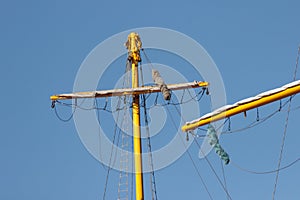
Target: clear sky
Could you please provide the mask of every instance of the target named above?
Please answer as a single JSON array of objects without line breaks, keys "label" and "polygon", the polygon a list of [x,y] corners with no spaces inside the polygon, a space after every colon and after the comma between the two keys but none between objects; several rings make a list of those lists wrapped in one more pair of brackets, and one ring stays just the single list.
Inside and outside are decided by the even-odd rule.
[{"label": "clear sky", "polygon": [[[191,37],[202,45],[214,60],[220,71],[224,82],[227,95],[227,102],[231,103],[269,89],[275,88],[292,81],[298,46],[300,42],[300,2],[295,0],[279,1],[143,1],[74,1],[2,0],[0,4],[0,64],[2,71],[0,80],[1,97],[0,180],[0,199],[57,200],[61,199],[86,200],[102,199],[105,181],[106,171],[97,160],[91,156],[80,141],[73,121],[65,123],[58,120],[50,106],[49,96],[56,93],[72,91],[75,76],[83,60],[95,46],[112,35],[133,28],[152,26],[168,28],[181,32]],[[220,141],[230,156],[233,162],[245,168],[256,171],[268,171],[276,168],[279,156],[286,115],[286,106],[283,111],[257,127],[233,134],[222,135]],[[178,161],[156,173],[158,199],[209,199],[188,155],[184,154]],[[225,169],[227,187],[232,199],[271,199],[275,180],[275,174],[257,175],[246,173],[229,164]],[[291,167],[280,172],[275,199],[300,199],[299,183],[300,184],[299,162]],[[286,165],[299,157],[299,125],[300,109],[291,111],[281,166]],[[190,150],[194,160],[211,194],[214,199],[226,199],[225,193],[206,161],[198,159],[197,154],[199,150],[194,143]],[[246,119],[241,115],[231,119],[231,129],[248,126],[256,117],[256,109],[249,112]],[[117,199],[118,172],[113,171],[108,186],[108,199]],[[212,152],[208,156],[219,176],[223,180],[220,162],[216,154]],[[279,102],[259,109],[260,117],[266,116],[278,108]],[[299,106],[299,96],[292,100],[292,108]],[[158,53],[150,57],[157,62],[161,61]],[[69,110],[65,110],[64,116],[69,115]],[[149,200],[149,186],[146,195]]]}]

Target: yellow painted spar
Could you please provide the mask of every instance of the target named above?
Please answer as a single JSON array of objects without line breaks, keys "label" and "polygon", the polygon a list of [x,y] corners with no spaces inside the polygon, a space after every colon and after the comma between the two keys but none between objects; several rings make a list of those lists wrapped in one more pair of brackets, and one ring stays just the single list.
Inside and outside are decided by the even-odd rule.
[{"label": "yellow painted spar", "polygon": [[252,101],[247,102],[243,103],[240,101],[242,103],[236,102],[238,103],[234,104],[227,109],[215,114],[209,115],[209,113],[207,117],[203,117],[198,120],[195,120],[191,122],[187,122],[183,127],[182,125],[182,131],[186,132],[187,131],[192,130],[215,121],[219,120],[235,115],[239,113],[245,112],[248,110],[259,107],[272,102],[291,96],[300,92],[300,81],[295,81],[280,88],[263,93],[254,97]]},{"label": "yellow painted spar", "polygon": [[[135,175],[136,191],[136,200],[144,200],[143,181],[142,158],[141,140],[140,123],[140,113],[139,94],[135,94],[134,96],[133,94],[132,110],[133,120],[133,135],[134,157]],[[138,34],[136,33],[130,33],[128,37],[127,46],[131,60],[132,64],[132,88],[136,88],[139,86],[138,71],[138,64],[140,61],[140,54],[141,42]]]},{"label": "yellow painted spar", "polygon": [[[140,112],[139,99],[139,95],[134,95],[133,98],[132,108],[133,116],[133,135],[134,155],[135,170],[136,188],[136,199],[139,200],[145,199],[143,197],[143,181],[142,166],[141,145],[140,121]],[[133,62],[132,67],[132,86],[133,88],[138,86],[138,66],[136,66]]]}]

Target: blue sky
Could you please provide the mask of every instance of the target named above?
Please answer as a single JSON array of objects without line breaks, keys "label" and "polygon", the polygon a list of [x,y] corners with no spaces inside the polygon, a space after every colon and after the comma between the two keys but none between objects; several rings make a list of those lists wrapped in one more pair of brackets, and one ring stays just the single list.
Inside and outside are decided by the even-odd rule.
[{"label": "blue sky", "polygon": [[[4,1],[0,3],[0,19],[1,29],[0,34],[1,100],[0,179],[0,199],[74,199],[102,199],[106,173],[101,164],[90,155],[80,141],[73,122],[65,123],[58,120],[50,106],[49,96],[55,93],[71,91],[78,68],[86,56],[97,44],[114,34],[137,27],[155,26],[173,29],[192,37],[206,49],[217,65],[223,78],[227,94],[227,102],[232,103],[238,100],[282,85],[292,80],[298,46],[300,42],[299,9],[300,1],[212,1],[121,1],[39,1],[35,0],[23,1]],[[234,162],[248,169],[260,171],[273,170],[277,165],[284,126],[286,112],[282,112],[266,122],[247,131],[222,136],[221,141]],[[184,154],[179,160],[168,167],[156,173],[156,177],[159,199],[209,199],[193,167],[188,155]],[[233,199],[271,199],[275,180],[275,174],[261,175],[248,174],[239,170],[231,165],[224,167],[229,192]],[[298,187],[300,178],[299,163],[280,173],[276,195],[277,199],[299,199],[300,193]],[[282,163],[283,166],[299,157],[299,109],[291,112]],[[206,162],[197,158],[197,146],[193,145],[190,151],[214,199],[226,199],[226,195]],[[245,126],[255,119],[256,110],[249,112],[247,119],[242,116],[231,118],[231,128]],[[118,173],[113,171],[107,199],[116,199]],[[278,108],[279,102],[260,109],[260,115],[265,116]],[[220,162],[215,154],[211,153],[209,158],[221,177]],[[291,107],[299,106],[299,97],[295,96]],[[152,59],[159,62],[159,56]]]}]

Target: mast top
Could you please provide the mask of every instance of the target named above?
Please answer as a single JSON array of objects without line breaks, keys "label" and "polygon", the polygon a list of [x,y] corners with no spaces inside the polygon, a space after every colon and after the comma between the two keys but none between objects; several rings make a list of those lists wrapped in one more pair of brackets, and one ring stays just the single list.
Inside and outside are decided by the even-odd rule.
[{"label": "mast top", "polygon": [[142,44],[139,34],[135,32],[131,32],[128,36],[128,38],[125,44],[125,45],[128,50],[128,52],[136,52],[140,51],[141,47],[142,49]]}]

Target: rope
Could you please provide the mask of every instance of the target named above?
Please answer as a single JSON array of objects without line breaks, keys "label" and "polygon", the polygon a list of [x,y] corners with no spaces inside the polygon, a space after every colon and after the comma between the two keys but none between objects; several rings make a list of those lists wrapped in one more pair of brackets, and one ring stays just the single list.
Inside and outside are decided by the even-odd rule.
[{"label": "rope", "polygon": [[[204,157],[208,164],[211,169],[216,177],[218,181],[222,187],[226,194],[229,199],[232,200],[232,199],[228,191],[225,186],[222,182],[220,178],[213,167],[211,163],[207,157],[206,155],[205,157]],[[202,151],[200,145],[196,139],[195,141],[200,150]]]},{"label": "rope", "polygon": [[[110,153],[109,164],[107,171],[105,183],[104,188],[103,196],[103,200],[105,200],[106,196],[107,189],[109,176],[110,174],[112,161],[113,153],[115,146],[116,132],[117,134],[118,125],[120,114],[119,110],[118,109],[120,107],[121,101],[121,97],[118,97],[117,107],[118,112],[117,113],[116,122],[114,128],[113,135],[113,139],[112,143],[115,145],[112,145]],[[125,81],[125,76],[123,79],[123,87],[124,89]],[[116,157],[117,157],[115,154],[115,158],[113,162],[115,163]],[[120,136],[120,130],[122,129],[119,129],[119,134]],[[125,69],[125,74],[127,70],[128,69]],[[122,125],[123,123],[123,119],[121,123]],[[119,140],[119,137],[118,136],[117,141]]]},{"label": "rope", "polygon": [[[205,158],[209,165],[211,169],[214,173],[222,187],[225,192],[226,192],[227,196],[230,200],[232,199],[228,191],[225,187],[224,185],[217,174],[215,170],[211,164],[206,156],[205,157]],[[175,107],[177,112],[181,118],[184,122],[185,124],[186,122],[186,121],[182,115],[181,114],[178,108],[177,107],[176,105]],[[201,151],[201,148],[197,141],[198,140],[195,140],[197,145],[198,145],[198,146]],[[219,128],[218,126],[218,129],[222,127],[221,125]],[[225,120],[224,124],[226,122]],[[171,117],[172,119],[172,114]]]},{"label": "rope", "polygon": [[70,116],[71,117],[69,117],[65,119],[63,119],[58,113],[57,108],[58,107],[54,106],[55,114],[57,118],[61,121],[66,122],[70,121],[73,117],[74,114],[76,110],[76,106],[74,109]]},{"label": "rope", "polygon": [[[288,125],[289,117],[291,107],[292,95],[289,99],[289,102],[287,114],[285,124],[283,135],[282,141],[281,145],[279,158],[277,168],[278,169],[280,169],[282,159],[283,151],[285,143],[285,141],[287,133],[287,129]],[[299,46],[296,60],[296,64],[294,72],[293,80],[295,81],[296,79],[297,72],[298,68],[298,64],[300,52],[300,46]],[[273,200],[275,199],[275,195],[277,187],[278,180],[279,174],[279,170],[276,173],[276,175],[272,197]]]},{"label": "rope", "polygon": [[285,166],[275,170],[265,171],[257,171],[251,170],[241,167],[237,164],[234,162],[232,162],[232,165],[236,167],[238,169],[242,171],[247,172],[253,174],[261,175],[265,174],[269,174],[276,173],[276,172],[284,170],[292,166],[298,162],[299,160],[300,162],[300,157],[298,158],[292,162]]},{"label": "rope", "polygon": [[[62,102],[57,100],[55,103],[69,107],[79,109],[90,111],[88,110],[94,110],[105,111],[109,113],[115,113],[126,109],[126,105],[115,108],[117,109],[111,110],[113,109],[108,109],[107,104],[108,106],[108,99],[106,98],[104,105],[100,107],[99,105],[95,106],[94,105],[90,107],[84,107],[80,105],[76,105],[76,104]],[[160,93],[156,93],[156,98],[152,106],[147,107],[147,109],[150,109],[156,106],[160,106],[162,107],[170,105],[179,105],[188,103],[192,101],[200,101],[204,95],[205,91],[204,87],[202,90],[201,90],[192,97],[189,99],[184,101],[178,102],[171,102],[159,104],[158,105],[157,101],[159,94]],[[146,99],[149,99],[150,96],[154,94],[150,93],[147,96],[146,94]],[[118,98],[123,98],[121,97],[120,97]]]},{"label": "rope", "polygon": [[[157,102],[159,94],[160,93],[156,93],[156,97],[154,102],[152,106],[146,108],[149,109],[150,109],[156,106],[165,107],[163,106],[173,105],[175,106],[185,104],[190,102],[194,100],[195,101],[199,102],[202,98],[204,94],[205,91],[201,90],[203,91],[200,91],[193,97],[188,100],[180,102],[176,102],[172,101],[172,99],[166,103],[158,104]],[[172,97],[173,93],[171,90],[171,95]]]},{"label": "rope", "polygon": [[[220,158],[221,163],[220,161],[221,165],[222,173],[223,177],[224,185],[227,191],[228,191],[227,187],[227,183],[225,173],[225,171],[222,160]],[[226,196],[228,200],[230,199],[228,198],[230,197]]]},{"label": "rope", "polygon": [[[104,188],[103,196],[103,200],[105,200],[107,189],[108,181],[110,172],[112,168],[111,167],[112,157],[114,156],[112,156],[114,149],[114,147],[115,145],[112,145],[110,153],[109,164],[107,171],[105,183]],[[117,115],[117,119],[115,120],[117,120],[114,127],[113,142],[112,140],[113,144],[115,144],[115,141],[118,124],[119,116],[120,113],[118,111]],[[117,106],[119,106],[121,101],[120,102],[121,97],[120,99],[119,97]]]},{"label": "rope", "polygon": [[157,194],[155,178],[154,168],[153,164],[152,153],[152,149],[151,145],[150,134],[148,122],[148,116],[146,106],[146,101],[144,93],[142,96],[143,105],[142,106],[144,110],[144,116],[146,129],[147,141],[149,156],[148,161],[151,168],[150,183],[152,196],[152,200],[156,199],[157,200]]},{"label": "rope", "polygon": [[193,159],[192,158],[191,154],[190,153],[188,149],[187,152],[190,159],[192,162],[193,166],[197,173],[201,181],[204,186],[207,193],[210,199],[213,200],[212,196],[208,190],[207,186],[204,181],[195,163]]},{"label": "rope", "polygon": [[[257,119],[253,122],[252,122],[248,125],[242,128],[238,128],[238,129],[231,130],[231,124],[230,120],[228,120],[228,130],[226,131],[224,131],[220,134],[229,134],[237,132],[240,132],[254,127],[266,121],[271,118],[276,114],[280,112],[283,112],[282,108],[286,106],[287,105],[289,101],[284,102],[286,103],[280,105],[279,109],[278,109],[272,113],[263,118],[259,117],[259,121],[257,121]],[[207,130],[202,130],[205,131]],[[229,119],[231,118],[227,118]]]},{"label": "rope", "polygon": [[[150,186],[151,190],[152,200],[156,199],[157,200],[157,194],[155,176],[153,163],[152,152],[151,142],[150,138],[150,134],[148,118],[146,103],[146,97],[144,93],[142,96],[142,100],[143,104],[142,105],[144,112],[144,117],[146,130],[147,140],[148,151],[149,153],[148,162],[151,168],[150,179]],[[144,87],[144,77],[142,67],[142,63],[140,66],[140,71],[141,77],[142,87]],[[148,95],[147,99],[149,97]]]},{"label": "rope", "polygon": [[[100,160],[104,160],[102,158],[101,141],[101,128],[100,125],[98,129],[99,139],[99,154]],[[97,118],[99,124],[100,122],[100,114],[98,110],[97,111]],[[95,99],[95,105],[98,106],[98,102],[96,98]],[[104,168],[102,169],[105,169],[105,165],[101,162],[100,162],[102,167]]]},{"label": "rope", "polygon": [[[217,178],[223,189],[226,193],[227,194],[227,198],[231,199],[230,200],[232,199],[227,189],[223,184],[216,172],[215,170],[209,161],[207,157],[205,157],[205,158],[209,165],[211,169],[214,173]],[[185,123],[186,121],[182,115],[180,113],[179,109],[175,106],[177,112],[180,116],[181,118],[184,122]],[[176,125],[172,117],[172,115],[170,115],[173,123],[176,128]],[[195,139],[196,143],[201,150],[199,143],[198,145],[197,139],[196,141]],[[224,124],[226,122],[225,120]],[[220,128],[219,126],[218,129]],[[205,186],[204,182],[203,183]],[[208,190],[207,192],[209,193]],[[168,111],[169,113],[169,110]],[[202,181],[202,178],[201,179]],[[211,195],[210,196],[211,198]]]},{"label": "rope", "polygon": [[140,66],[140,71],[141,77],[142,87],[144,87],[144,79],[142,67],[142,60]]},{"label": "rope", "polygon": [[151,69],[153,70],[154,68],[151,61],[147,55],[145,51],[145,49],[141,48],[143,49],[141,49],[146,59],[148,64],[150,64]]},{"label": "rope", "polygon": [[[190,153],[188,149],[187,151],[188,155],[190,159],[197,174],[200,179],[200,180],[204,187],[210,199],[213,200],[212,196],[209,191],[207,186],[204,181],[204,180],[201,175],[200,172],[197,167],[193,159],[192,158],[191,154]],[[170,116],[171,120],[172,123],[174,128],[175,128],[176,131],[177,129],[177,127],[175,122],[167,106],[167,110]],[[183,144],[185,145],[184,142],[183,142],[181,137],[180,137]]]},{"label": "rope", "polygon": [[[129,118],[127,114],[129,114],[128,97],[129,96],[125,95],[123,97],[125,108],[123,114],[123,120],[121,125],[119,129],[120,134],[118,136],[120,137],[121,134],[121,141],[122,139],[121,148],[122,150],[120,154],[119,167],[120,165],[119,176],[118,195],[118,199],[124,199],[128,200],[128,194],[129,196],[128,188],[129,190],[128,183],[128,170],[129,152],[129,136],[127,133],[129,130]],[[124,87],[129,87],[130,82],[129,80],[130,78],[129,73],[126,73],[125,78],[124,85],[126,81],[126,86]],[[116,161],[117,154],[115,154],[115,159]],[[128,70],[128,67],[125,69]]]},{"label": "rope", "polygon": [[300,53],[300,46],[299,44],[298,49],[296,61],[296,64],[294,72],[293,80],[295,81],[296,79],[296,77],[298,69],[298,65]]},{"label": "rope", "polygon": [[[171,101],[167,101],[169,102],[165,104],[161,104],[160,106],[166,106],[166,108],[169,114],[173,125],[176,130],[177,130],[177,127],[172,115],[169,110],[168,105],[174,105],[177,112],[183,121],[186,122],[186,121],[182,115],[177,107],[177,105],[184,104],[182,103],[187,103],[191,101],[196,99],[199,95],[200,93],[200,97],[195,101],[200,101],[205,92],[205,88],[203,88],[203,90],[198,93],[195,97],[192,97],[192,96],[189,90],[188,91],[190,95],[192,98],[189,100],[185,102],[183,100],[183,96],[182,97],[180,101],[181,102],[175,103],[171,97]],[[209,191],[207,186],[204,181],[189,151],[188,149],[187,151],[188,155],[193,165],[195,170],[196,170],[197,174],[201,181],[208,195],[211,200],[213,199],[212,196]],[[152,68],[153,70],[153,67],[150,60],[146,54],[144,50],[143,51],[143,52],[147,60]],[[157,101],[157,96],[156,97],[154,105],[154,106],[158,106]],[[184,95],[185,93],[182,94]],[[183,142],[184,145],[184,142],[182,141]],[[181,139],[182,140],[182,137]]]}]

